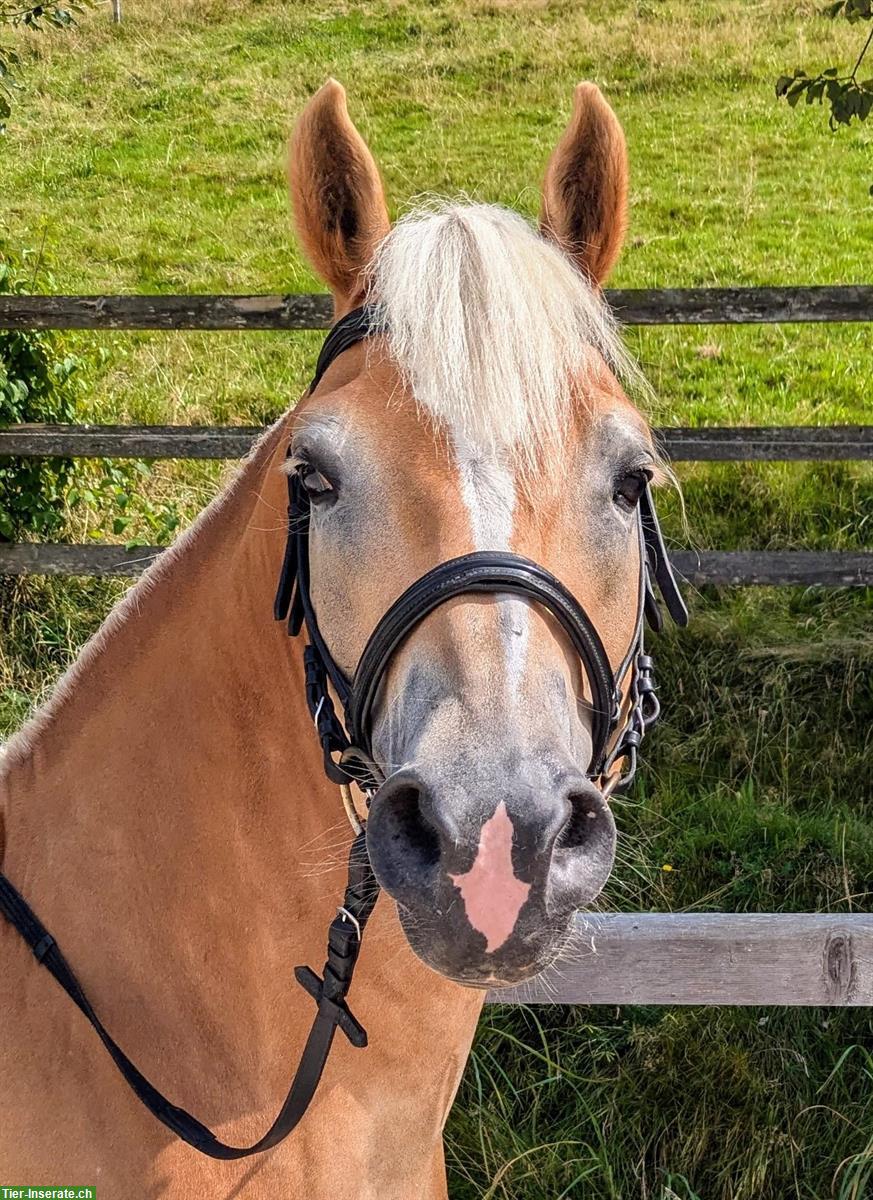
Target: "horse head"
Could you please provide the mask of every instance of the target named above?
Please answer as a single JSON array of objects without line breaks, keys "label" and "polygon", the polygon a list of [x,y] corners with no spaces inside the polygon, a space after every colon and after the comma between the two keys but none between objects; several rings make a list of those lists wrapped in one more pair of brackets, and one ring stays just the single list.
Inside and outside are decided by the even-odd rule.
[{"label": "horse head", "polygon": [[613,687],[605,693],[558,606],[540,592],[495,583],[489,588],[459,587],[410,620],[385,654],[368,696],[367,753],[378,781],[370,803],[366,842],[375,875],[395,901],[406,937],[421,959],[451,979],[479,987],[512,984],[537,972],[561,950],[573,911],[591,904],[611,874],[616,838],[604,761],[618,777],[639,655],[646,576],[640,507],[661,471],[648,427],[621,385],[635,376],[600,290],[620,250],[626,216],[627,160],[620,124],[595,85],[578,86],[573,117],[547,165],[539,230],[505,208],[475,203],[431,203],[415,208],[391,227],[378,168],[347,113],[344,90],[332,80],[311,100],[298,121],[291,146],[291,192],[298,232],[314,268],[331,288],[339,322],[366,302],[374,318],[366,333],[334,347],[316,383],[295,411],[288,463],[308,519],[305,550],[313,620],[342,679],[359,679],[364,651],[386,612],[417,579],[442,587],[446,578],[428,574],[445,562],[517,564],[575,603],[575,625],[586,625]]}]

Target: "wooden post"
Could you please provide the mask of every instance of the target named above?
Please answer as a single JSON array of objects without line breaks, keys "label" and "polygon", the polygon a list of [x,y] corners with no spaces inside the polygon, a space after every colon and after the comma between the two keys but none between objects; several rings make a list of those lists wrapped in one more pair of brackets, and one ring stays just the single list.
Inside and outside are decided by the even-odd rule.
[{"label": "wooden post", "polygon": [[122,7],[121,0],[112,0],[112,10],[113,22],[116,24],[120,24],[122,19]]}]

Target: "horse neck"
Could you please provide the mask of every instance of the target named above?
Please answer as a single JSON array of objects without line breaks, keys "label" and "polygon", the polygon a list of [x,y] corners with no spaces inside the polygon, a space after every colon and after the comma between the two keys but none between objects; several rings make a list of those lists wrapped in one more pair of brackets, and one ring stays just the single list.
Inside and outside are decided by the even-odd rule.
[{"label": "horse neck", "polygon": [[87,967],[94,956],[94,977],[120,977],[135,989],[152,967],[182,971],[202,995],[202,962],[212,948],[226,964],[228,942],[275,960],[276,912],[282,913],[281,955],[322,955],[325,927],[343,878],[309,877],[305,856],[334,851],[349,835],[335,790],[326,783],[303,695],[300,649],[271,617],[272,594],[285,540],[286,484],[280,468],[285,440],[283,426],[271,429],[232,485],[121,603],[34,722],[12,741],[0,762],[0,812],[5,814],[4,872],[21,888],[73,960]]},{"label": "horse neck", "polygon": [[[285,439],[279,427],[268,434],[236,482],[111,617],[36,721],[0,756],[0,811],[7,825],[3,869],[52,932],[106,1026],[158,1089],[236,1143],[251,1142],[271,1121],[312,1023],[313,1001],[293,984],[292,966],[323,963],[327,928],[342,894],[351,835],[336,789],[327,783],[303,695],[301,648],[269,617],[286,527],[286,483],[279,471]],[[391,905],[382,900],[371,919],[351,1001],[373,1044],[362,1062],[342,1038],[332,1052],[328,1078],[303,1129],[270,1168],[318,1193],[336,1184],[336,1128],[343,1126],[343,1157],[353,1179],[374,1175],[374,1195],[425,1194],[411,1176],[440,1168],[439,1136],[470,1047],[482,997],[435,975],[413,956]],[[72,1046],[61,1105],[81,1106],[81,1096],[105,1088],[106,1063],[96,1055],[72,1004],[62,1003],[22,942],[0,922],[0,1013],[18,1032],[0,1067],[21,1078],[16,1046]],[[162,1128],[136,1109],[128,1113],[118,1146],[140,1145],[144,1161],[160,1161],[160,1179],[191,1167],[164,1157]],[[15,1097],[27,1110],[41,1104],[45,1075],[41,1064],[30,1094]]]}]

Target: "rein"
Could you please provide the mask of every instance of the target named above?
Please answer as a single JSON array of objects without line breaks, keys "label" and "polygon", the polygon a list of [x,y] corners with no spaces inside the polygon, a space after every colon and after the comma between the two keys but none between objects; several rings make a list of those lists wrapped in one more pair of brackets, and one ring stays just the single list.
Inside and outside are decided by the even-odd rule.
[{"label": "rein", "polygon": [[[318,1087],[338,1027],[359,1049],[367,1046],[367,1034],[346,1003],[365,928],[380,891],[367,854],[366,835],[351,798],[350,782],[356,782],[370,799],[385,778],[372,757],[373,710],[380,687],[397,648],[431,612],[455,596],[493,593],[520,595],[547,609],[562,628],[580,661],[591,688],[592,750],[587,776],[600,782],[604,797],[633,781],[639,746],[660,713],[651,657],[644,650],[645,621],[658,631],[663,623],[654,588],[656,584],[674,621],[685,626],[689,617],[667,555],[650,492],[645,487],[639,503],[640,579],[635,631],[623,662],[614,672],[598,631],[582,605],[554,575],[520,554],[487,551],[468,554],[440,563],[414,582],[387,610],[369,638],[351,681],[337,666],[320,631],[311,597],[308,547],[310,503],[298,473],[288,474],[288,536],[274,604],[274,617],[287,621],[289,635],[297,636],[305,626],[308,642],[303,652],[306,701],[322,747],[325,774],[342,790],[344,807],[355,832],[349,858],[348,882],[343,900],[329,928],[327,958],[321,978],[306,965],[295,968],[295,978],[317,1003],[316,1015],[288,1094],[271,1128],[249,1147],[233,1147],[219,1140],[205,1125],[161,1094],[122,1051],[101,1022],[55,940],[9,880],[0,872],[0,912],[90,1022],[127,1084],[147,1109],[181,1140],[212,1159],[238,1160],[282,1143],[302,1119]],[[309,390],[310,395],[332,362],[351,346],[385,329],[377,307],[365,304],[339,321],[324,341]],[[337,715],[330,688],[342,704],[343,721]],[[631,677],[627,695],[621,686],[629,670]]]}]

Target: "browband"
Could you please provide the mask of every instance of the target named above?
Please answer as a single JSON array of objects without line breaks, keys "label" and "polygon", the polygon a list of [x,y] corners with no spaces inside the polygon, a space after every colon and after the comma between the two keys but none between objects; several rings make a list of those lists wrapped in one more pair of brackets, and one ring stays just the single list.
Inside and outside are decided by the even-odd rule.
[{"label": "browband", "polygon": [[308,389],[310,394],[315,390],[324,374],[335,359],[355,344],[371,336],[385,331],[385,320],[379,306],[368,304],[355,309],[339,320],[331,329],[322,345],[316,364],[314,375]]}]

